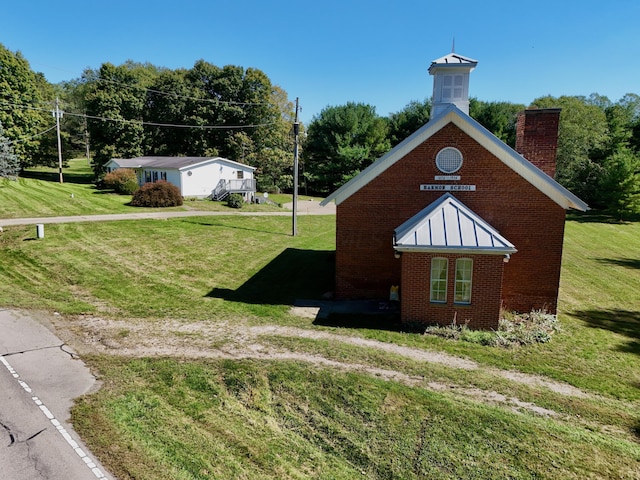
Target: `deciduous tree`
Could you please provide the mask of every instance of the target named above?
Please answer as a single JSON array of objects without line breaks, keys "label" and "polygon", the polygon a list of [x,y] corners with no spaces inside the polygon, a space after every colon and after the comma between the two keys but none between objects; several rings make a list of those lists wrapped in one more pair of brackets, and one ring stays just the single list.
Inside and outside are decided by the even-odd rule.
[{"label": "deciduous tree", "polygon": [[103,64],[98,71],[87,70],[82,77],[88,85],[85,99],[88,116],[88,126],[94,150],[94,169],[98,173],[102,171],[104,164],[112,158],[128,158],[143,155],[145,144],[143,124],[146,88],[157,73],[157,67],[129,62],[117,67],[109,63]]},{"label": "deciduous tree", "polygon": [[472,98],[470,101],[470,116],[476,120],[506,144],[515,148],[517,114],[521,111],[525,109],[524,105],[505,102],[485,102]]},{"label": "deciduous tree", "polygon": [[12,141],[14,152],[23,167],[33,164],[33,158],[39,148],[40,134],[53,124],[48,108],[52,106],[45,102],[38,87],[39,78],[37,74],[32,71],[27,61],[20,52],[11,52],[0,43],[0,91],[2,95],[0,102],[0,122],[3,126],[5,136]]},{"label": "deciduous tree", "polygon": [[345,105],[327,107],[309,123],[307,140],[305,146],[305,159],[312,189],[319,192],[328,193],[352,178],[377,158],[390,149],[391,145],[387,136],[388,130],[387,120],[377,115],[373,106],[361,103],[350,102]]},{"label": "deciduous tree", "polygon": [[589,102],[585,97],[575,96],[564,96],[557,98],[549,96],[537,99],[532,103],[532,107],[543,108],[561,108],[557,156],[556,180],[588,203],[593,204],[598,202],[597,195],[598,178],[602,173],[602,165],[593,159],[594,154],[604,148],[608,137],[608,127],[605,113],[602,108]]},{"label": "deciduous tree", "polygon": [[417,130],[429,121],[432,107],[430,98],[421,102],[417,101],[412,101],[404,107],[404,109],[389,116],[389,138],[391,146],[395,146]]}]

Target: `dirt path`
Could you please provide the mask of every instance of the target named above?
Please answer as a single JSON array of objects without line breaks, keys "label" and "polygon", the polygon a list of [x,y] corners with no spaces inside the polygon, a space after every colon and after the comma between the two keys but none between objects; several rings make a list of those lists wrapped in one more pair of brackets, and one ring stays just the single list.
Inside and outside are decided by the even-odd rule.
[{"label": "dirt path", "polygon": [[58,335],[81,355],[95,353],[132,357],[174,357],[198,359],[205,358],[253,359],[266,360],[291,360],[338,369],[344,371],[357,371],[387,380],[437,391],[445,391],[481,402],[499,405],[521,412],[525,411],[539,415],[554,417],[560,416],[557,412],[493,391],[488,391],[466,386],[433,382],[421,376],[383,368],[370,364],[340,362],[320,355],[288,350],[270,343],[269,337],[302,338],[348,344],[363,348],[387,352],[420,362],[437,364],[448,368],[479,372],[536,388],[542,388],[564,396],[585,397],[589,395],[574,387],[539,376],[481,366],[474,361],[439,352],[409,347],[318,330],[273,325],[249,326],[225,323],[188,323],[176,321],[167,321],[154,323],[106,319],[92,316],[66,318],[58,317],[49,318],[42,317],[41,321],[53,328]]}]

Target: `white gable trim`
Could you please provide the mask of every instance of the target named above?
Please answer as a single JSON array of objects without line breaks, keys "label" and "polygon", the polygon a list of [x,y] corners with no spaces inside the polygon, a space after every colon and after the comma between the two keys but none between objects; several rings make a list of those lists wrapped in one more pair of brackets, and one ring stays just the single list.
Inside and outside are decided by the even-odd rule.
[{"label": "white gable trim", "polygon": [[186,171],[204,165],[212,163],[222,163],[242,170],[251,172],[256,170],[256,168],[248,165],[237,162],[221,157],[213,157],[211,158],[207,158],[200,162],[178,168],[176,170],[182,171]]},{"label": "white gable trim", "polygon": [[558,183],[504,143],[475,120],[461,111],[456,106],[452,105],[445,110],[365,169],[358,175],[331,194],[320,203],[324,206],[333,200],[338,205],[355,193],[406,155],[450,123],[457,126],[491,153],[556,203],[566,209],[572,208],[583,211],[590,209],[587,204]]}]

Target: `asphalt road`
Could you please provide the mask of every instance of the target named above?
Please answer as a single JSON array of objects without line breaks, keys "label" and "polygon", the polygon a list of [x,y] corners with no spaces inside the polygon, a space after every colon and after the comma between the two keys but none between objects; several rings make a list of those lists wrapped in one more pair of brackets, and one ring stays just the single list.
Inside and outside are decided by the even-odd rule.
[{"label": "asphalt road", "polygon": [[25,314],[10,310],[0,310],[0,478],[15,480],[64,480],[113,479],[96,460],[79,438],[68,421],[70,408],[75,398],[90,391],[97,381],[76,354],[43,325]]}]

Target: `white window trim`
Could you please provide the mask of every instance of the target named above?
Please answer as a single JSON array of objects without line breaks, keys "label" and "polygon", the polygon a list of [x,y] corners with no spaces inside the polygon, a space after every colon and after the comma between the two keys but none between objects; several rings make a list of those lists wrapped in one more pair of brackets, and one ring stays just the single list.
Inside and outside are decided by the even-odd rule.
[{"label": "white window trim", "polygon": [[[456,258],[455,268],[454,291],[454,304],[468,305],[471,304],[472,293],[473,265],[473,259],[469,258]],[[467,271],[466,267],[462,272],[465,274],[468,273],[468,278],[458,278],[459,266],[463,262],[468,263],[470,267]],[[468,288],[468,299],[458,300],[458,296],[464,294],[465,286]]]},{"label": "white window trim", "polygon": [[[438,152],[436,156],[436,166],[441,173],[450,174],[457,172],[463,166],[464,160],[462,153],[457,148],[453,147],[445,147]],[[446,168],[448,163],[446,158],[442,159],[446,155],[454,155],[459,158],[453,159],[458,162],[456,168]]]},{"label": "white window trim", "polygon": [[[441,257],[434,257],[431,259],[430,278],[429,290],[430,294],[430,303],[446,304],[447,300],[448,280],[448,273],[449,263],[447,258]],[[445,269],[444,267],[445,276],[444,280],[439,277],[434,279],[434,268],[436,264],[436,261],[444,261]],[[434,283],[439,283],[444,282],[444,299],[434,299]],[[440,293],[441,289],[436,291]]]}]

